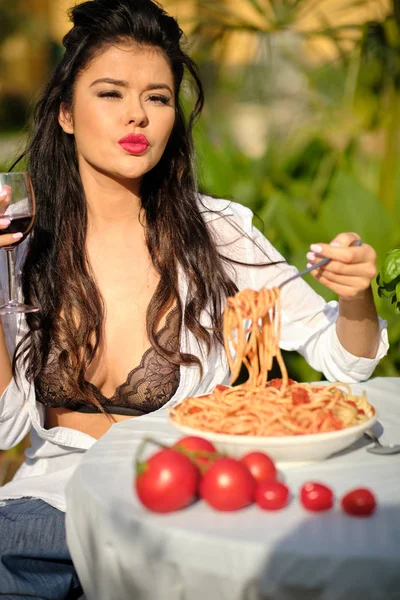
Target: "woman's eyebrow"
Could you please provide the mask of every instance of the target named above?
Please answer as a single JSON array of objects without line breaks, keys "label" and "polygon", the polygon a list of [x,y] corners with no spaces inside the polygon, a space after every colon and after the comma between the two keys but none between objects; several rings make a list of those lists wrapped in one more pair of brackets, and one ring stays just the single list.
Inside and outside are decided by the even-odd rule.
[{"label": "woman's eyebrow", "polygon": [[[104,83],[112,84],[113,85],[123,87],[129,87],[129,82],[122,80],[118,80],[111,78],[105,77],[107,78],[103,78],[97,79],[91,83],[89,87],[91,87],[97,84]],[[173,96],[173,93],[169,85],[165,83],[150,83],[146,88],[146,90],[154,90],[167,89]]]},{"label": "woman's eyebrow", "polygon": [[169,85],[165,83],[156,83],[152,84],[149,84],[146,88],[146,90],[156,90],[167,89],[173,96],[173,93]]},{"label": "woman's eyebrow", "polygon": [[89,87],[91,87],[97,84],[102,83],[107,83],[123,87],[128,87],[129,85],[127,81],[122,80],[118,80],[111,78],[106,78],[108,77],[104,78],[101,78],[96,80],[91,83]]}]

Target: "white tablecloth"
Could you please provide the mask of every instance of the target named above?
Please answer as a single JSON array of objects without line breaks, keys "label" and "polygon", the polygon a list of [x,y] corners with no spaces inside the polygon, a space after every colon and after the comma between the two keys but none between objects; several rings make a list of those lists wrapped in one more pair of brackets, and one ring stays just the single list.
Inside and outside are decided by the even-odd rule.
[{"label": "white tablecloth", "polygon": [[[379,506],[375,515],[369,518],[351,518],[340,511],[338,500],[334,510],[319,515],[305,511],[295,497],[282,512],[265,512],[254,505],[236,513],[218,513],[201,501],[182,511],[161,515],[148,512],[139,503],[133,491],[133,462],[135,451],[144,433],[168,443],[180,436],[167,422],[165,409],[149,415],[117,424],[88,451],[67,488],[67,537],[72,557],[89,600],[400,600],[400,455],[378,456],[366,452],[367,441],[363,439],[342,454],[312,465],[281,470],[294,495],[306,480],[319,480],[331,486],[338,499],[345,491],[359,486],[371,488],[376,494]],[[352,388],[367,390],[369,399],[379,410],[379,421],[374,428],[383,442],[400,442],[400,378],[378,378]]]}]

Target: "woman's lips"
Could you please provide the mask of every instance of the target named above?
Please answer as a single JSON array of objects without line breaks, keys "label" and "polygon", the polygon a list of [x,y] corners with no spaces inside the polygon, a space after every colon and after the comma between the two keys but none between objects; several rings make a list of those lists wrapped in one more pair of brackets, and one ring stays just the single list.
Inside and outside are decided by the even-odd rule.
[{"label": "woman's lips", "polygon": [[124,150],[130,154],[136,155],[144,153],[147,149],[149,145],[148,139],[142,134],[128,134],[121,139],[118,143]]}]

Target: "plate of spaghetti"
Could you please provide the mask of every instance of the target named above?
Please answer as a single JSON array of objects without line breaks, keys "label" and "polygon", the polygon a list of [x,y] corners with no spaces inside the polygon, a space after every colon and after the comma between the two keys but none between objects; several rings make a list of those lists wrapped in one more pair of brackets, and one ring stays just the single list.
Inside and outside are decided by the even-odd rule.
[{"label": "plate of spaghetti", "polygon": [[[344,383],[313,384],[297,383],[290,379],[279,348],[280,316],[280,294],[278,288],[264,289],[258,291],[245,290],[228,299],[223,318],[223,330],[224,342],[233,382],[237,379],[242,363],[246,365],[250,377],[245,383],[235,386],[217,386],[211,394],[187,398],[170,409],[170,420],[180,431],[193,435],[199,435],[213,442],[219,451],[238,457],[252,450],[264,451],[276,460],[284,462],[309,462],[323,459],[349,446],[362,436],[364,431],[372,426],[377,417],[375,409],[368,401],[364,392],[360,396],[353,393],[351,387]],[[268,375],[275,357],[280,367],[282,378],[268,381]]]}]

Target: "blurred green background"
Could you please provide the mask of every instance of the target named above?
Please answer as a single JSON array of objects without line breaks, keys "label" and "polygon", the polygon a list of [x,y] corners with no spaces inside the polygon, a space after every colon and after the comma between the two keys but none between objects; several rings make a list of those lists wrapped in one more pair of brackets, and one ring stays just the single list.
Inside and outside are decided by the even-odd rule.
[{"label": "blurred green background", "polygon": [[[196,131],[200,183],[202,190],[238,201],[250,207],[258,215],[255,223],[291,263],[302,269],[310,242],[330,241],[339,231],[355,231],[378,252],[378,267],[388,250],[400,245],[400,168],[399,164],[400,94],[400,1],[393,0],[165,0],[164,7],[178,18],[186,34],[189,50],[198,62],[206,91],[206,108]],[[0,170],[10,166],[24,141],[32,108],[42,86],[62,53],[61,37],[69,28],[66,11],[74,0],[0,0]],[[375,375],[397,376],[400,371],[400,317],[386,300],[379,299],[374,289],[379,312],[388,321],[391,346],[389,354],[376,369]],[[318,380],[321,375],[312,370],[300,356],[290,354],[285,356],[292,377],[299,380]],[[309,283],[328,300],[334,296],[309,276]],[[190,102],[190,86],[186,93]]]}]

